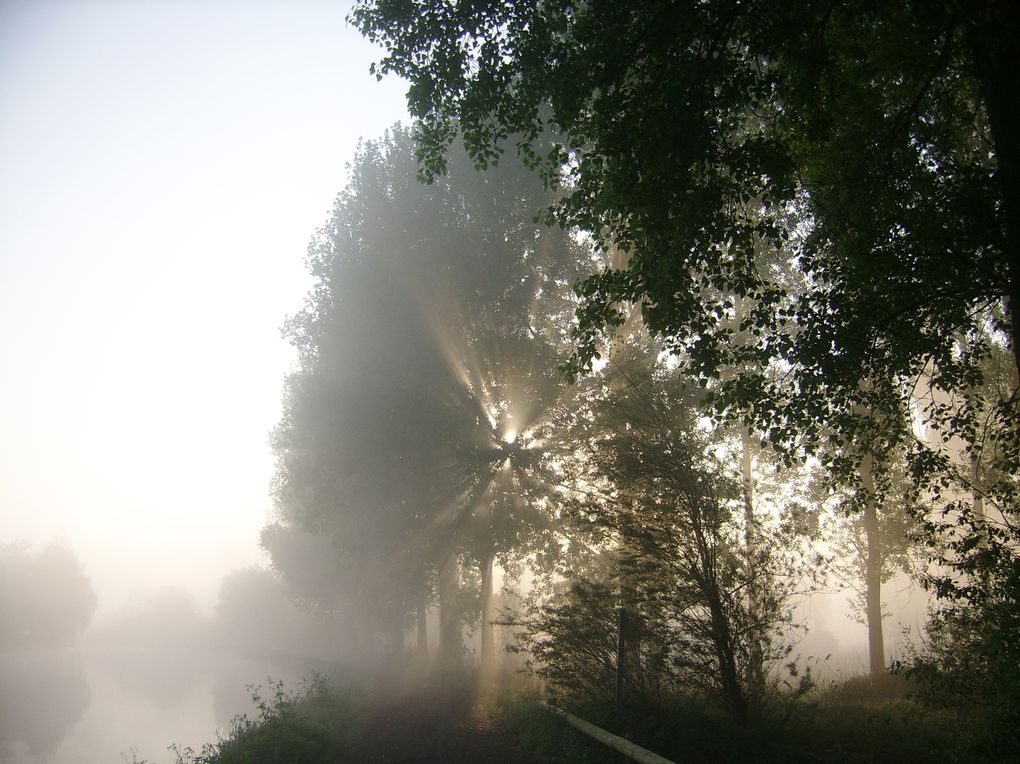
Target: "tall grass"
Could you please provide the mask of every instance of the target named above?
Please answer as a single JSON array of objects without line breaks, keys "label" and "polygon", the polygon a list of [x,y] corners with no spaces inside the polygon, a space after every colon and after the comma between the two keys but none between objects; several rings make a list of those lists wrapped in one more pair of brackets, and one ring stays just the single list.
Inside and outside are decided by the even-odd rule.
[{"label": "tall grass", "polygon": [[249,687],[257,712],[255,719],[243,714],[234,718],[229,734],[216,742],[205,744],[200,751],[174,746],[170,749],[176,754],[178,764],[314,764],[350,761],[359,726],[363,705],[362,699],[352,691],[341,692],[319,674],[312,674],[296,692],[286,691],[282,682],[270,683],[268,690],[258,686]]},{"label": "tall grass", "polygon": [[[911,699],[897,677],[885,677],[875,681],[862,676],[816,692],[789,705],[768,710],[750,724],[738,725],[702,698],[663,698],[653,702],[633,702],[620,709],[610,700],[577,701],[568,710],[597,725],[676,761],[695,761],[707,764],[730,762],[793,764],[822,762],[864,764],[895,761],[904,764],[955,764],[1002,761],[982,754],[975,746],[980,730],[972,717],[952,710],[930,711]],[[501,697],[496,710],[500,723],[530,749],[556,762],[606,764],[622,760],[614,753],[578,733],[539,705],[536,699],[513,693]]]}]

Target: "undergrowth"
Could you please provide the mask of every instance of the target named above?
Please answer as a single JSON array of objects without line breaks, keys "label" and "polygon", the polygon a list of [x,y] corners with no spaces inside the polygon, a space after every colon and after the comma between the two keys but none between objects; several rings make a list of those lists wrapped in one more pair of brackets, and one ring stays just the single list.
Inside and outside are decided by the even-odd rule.
[{"label": "undergrowth", "polygon": [[282,682],[270,682],[267,690],[258,685],[249,687],[257,712],[255,719],[241,714],[232,721],[229,734],[213,743],[204,744],[199,752],[187,747],[171,746],[179,764],[313,764],[349,761],[358,729],[362,703],[352,692],[341,693],[320,674],[312,674],[296,692],[286,691]]},{"label": "undergrowth", "polygon": [[[904,693],[889,688],[893,680],[873,682],[863,676],[815,693],[792,704],[765,710],[756,721],[738,726],[705,699],[675,698],[631,702],[620,709],[609,699],[591,699],[566,706],[571,713],[675,761],[776,763],[819,762],[870,764],[885,762],[952,764],[1002,761],[985,756],[974,746],[981,736],[973,718],[951,710],[933,711],[925,708]],[[497,711],[501,723],[526,746],[556,762],[606,764],[622,761],[618,755],[574,730],[532,698],[509,693],[498,700]]]}]

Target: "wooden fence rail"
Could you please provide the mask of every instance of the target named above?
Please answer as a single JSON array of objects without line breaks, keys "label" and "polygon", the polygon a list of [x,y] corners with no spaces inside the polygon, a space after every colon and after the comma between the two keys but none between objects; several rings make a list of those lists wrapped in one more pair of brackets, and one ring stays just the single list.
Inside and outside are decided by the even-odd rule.
[{"label": "wooden fence rail", "polygon": [[621,753],[639,764],[677,764],[624,738],[623,738],[548,703],[542,703],[546,708],[560,716],[571,726],[607,746]]}]

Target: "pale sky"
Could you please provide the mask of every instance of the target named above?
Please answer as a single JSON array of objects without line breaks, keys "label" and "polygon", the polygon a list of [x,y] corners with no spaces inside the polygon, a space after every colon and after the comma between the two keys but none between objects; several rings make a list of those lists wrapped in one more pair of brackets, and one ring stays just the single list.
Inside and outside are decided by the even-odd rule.
[{"label": "pale sky", "polygon": [[128,599],[166,584],[183,584],[209,604],[223,572],[262,560],[256,537],[272,512],[267,490],[274,465],[266,436],[279,418],[281,381],[293,358],[278,329],[286,315],[299,309],[309,284],[303,261],[309,237],[324,223],[359,137],[373,138],[405,115],[403,84],[390,78],[379,84],[366,70],[378,53],[344,22],[347,3],[168,0],[161,2],[0,0],[0,541],[64,539],[79,553],[99,592],[101,610],[116,610]]}]

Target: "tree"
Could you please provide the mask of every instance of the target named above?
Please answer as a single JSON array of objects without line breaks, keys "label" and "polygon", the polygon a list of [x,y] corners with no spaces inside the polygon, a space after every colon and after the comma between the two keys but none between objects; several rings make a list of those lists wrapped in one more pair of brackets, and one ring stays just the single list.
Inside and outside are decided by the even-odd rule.
[{"label": "tree", "polygon": [[[375,71],[407,77],[409,110],[417,119],[423,175],[431,179],[444,169],[444,151],[458,133],[481,166],[500,161],[500,141],[512,136],[523,159],[565,192],[548,219],[584,230],[605,249],[619,248],[629,259],[582,282],[571,375],[589,371],[607,333],[622,323],[624,305],[637,303],[649,330],[662,338],[684,368],[708,382],[734,368],[712,391],[719,417],[747,422],[758,435],[787,450],[817,453],[841,479],[866,485],[867,463],[906,447],[915,490],[939,502],[958,531],[935,557],[969,577],[976,574],[978,540],[993,548],[1005,571],[1016,565],[1016,509],[1020,504],[1020,400],[1016,379],[979,407],[966,398],[986,380],[985,360],[1006,347],[1020,369],[1020,107],[1009,91],[1009,74],[1020,67],[1020,6],[1007,0],[892,4],[861,0],[778,5],[754,2],[509,2],[497,4],[399,3],[360,1],[350,16],[369,38],[387,47]],[[972,479],[945,451],[917,437],[915,422],[963,443],[992,481]],[[1004,518],[998,534],[975,531],[958,497],[976,485],[986,514]],[[797,266],[800,286],[791,291],[759,262],[765,249]],[[950,575],[935,583],[944,596],[982,590]],[[536,149],[535,139],[550,124],[565,137],[550,151]],[[734,297],[751,305],[740,322],[743,333],[733,330]],[[918,397],[925,385],[942,391],[947,404]],[[933,543],[946,540],[929,516],[928,535]]]},{"label": "tree", "polygon": [[[105,627],[104,638],[116,644],[135,647],[168,649],[182,655],[189,651],[208,647],[211,635],[210,621],[203,612],[194,593],[178,586],[166,586],[146,595],[144,599],[134,602],[118,611]],[[184,692],[184,676],[169,677],[165,687],[153,688],[157,691],[174,688],[171,693]],[[141,677],[129,677],[136,682]]]},{"label": "tree", "polygon": [[387,635],[393,649],[401,645],[405,620],[416,599],[416,588],[429,564],[426,531],[444,493],[451,492],[447,444],[474,419],[455,371],[443,354],[420,293],[442,276],[430,271],[429,245],[438,246],[453,210],[444,208],[442,197],[418,186],[413,179],[414,165],[402,130],[389,138],[362,146],[347,190],[338,198],[333,217],[309,247],[309,264],[318,281],[306,307],[288,323],[287,333],[302,355],[300,369],[289,379],[284,419],[277,431],[275,447],[278,455],[277,503],[287,522],[328,537],[343,570],[339,583],[352,607],[348,615],[360,642],[380,633]]},{"label": "tree", "polygon": [[269,554],[274,571],[282,581],[289,597],[314,616],[325,621],[335,621],[354,610],[349,587],[344,585],[347,568],[341,561],[331,538],[324,534],[314,534],[297,525],[285,525],[281,523],[273,523],[264,527],[260,535],[261,546]]},{"label": "tree", "polygon": [[[427,187],[416,183],[413,144],[407,131],[397,128],[383,140],[364,144],[331,219],[310,246],[309,263],[318,280],[305,309],[290,321],[286,330],[301,354],[300,369],[288,380],[285,413],[275,441],[279,467],[275,494],[285,523],[330,537],[343,570],[340,577],[356,612],[376,612],[378,623],[365,625],[373,633],[383,627],[399,645],[409,612],[418,610],[419,642],[424,648],[425,614],[434,584],[440,607],[440,649],[449,659],[460,659],[461,605],[458,568],[462,559],[480,566],[483,594],[491,591],[493,562],[530,543],[535,514],[501,476],[505,464],[514,469],[524,463],[528,431],[559,390],[554,343],[539,333],[572,311],[569,285],[584,264],[580,245],[563,232],[548,229],[534,217],[552,198],[523,167],[509,167],[480,176],[465,155],[449,178]],[[483,646],[491,646],[490,618],[482,616]],[[273,545],[283,541],[286,532],[273,531]],[[483,595],[480,610],[490,610]]]},{"label": "tree", "polygon": [[[785,604],[793,590],[797,566],[785,550],[757,548],[748,556],[744,541],[745,505],[740,471],[733,456],[739,445],[724,446],[716,433],[699,427],[704,393],[669,369],[651,367],[649,356],[622,347],[612,360],[588,405],[565,415],[578,455],[566,483],[573,486],[572,526],[597,525],[602,560],[586,576],[571,568],[564,572],[571,587],[536,609],[524,621],[527,640],[544,675],[570,691],[605,690],[616,664],[616,607],[624,608],[629,690],[653,695],[665,689],[714,694],[737,722],[745,722],[759,709],[767,691],[762,678],[787,650],[781,639],[789,625]],[[794,538],[776,524],[768,530],[795,548]],[[747,606],[746,591],[753,586],[757,595],[753,609]]]},{"label": "tree", "polygon": [[[752,418],[774,441],[810,447],[827,427],[846,443],[870,432],[853,417],[854,408],[903,409],[904,392],[924,372],[952,391],[980,379],[980,360],[1005,336],[1017,360],[1018,237],[1018,109],[1002,84],[1020,54],[1003,29],[1016,28],[1019,10],[1010,2],[913,4],[807,2],[794,8],[721,1],[702,3],[512,3],[420,9],[402,4],[360,2],[350,17],[370,38],[388,46],[377,72],[393,72],[410,79],[409,108],[419,122],[420,153],[427,178],[444,169],[443,151],[457,132],[481,165],[499,160],[499,139],[515,135],[519,151],[553,183],[565,173],[566,194],[551,216],[631,255],[624,269],[607,269],[583,283],[573,374],[589,368],[605,328],[620,324],[619,303],[638,302],[651,332],[661,335],[691,370],[707,378],[743,360],[745,373],[726,381],[718,393],[720,408]],[[768,272],[756,268],[754,253],[766,247],[794,254],[808,289],[790,306]],[[755,341],[736,344],[727,323],[734,310],[729,294],[751,299],[754,308],[743,318]],[[565,136],[557,150],[538,152],[533,141],[550,122]],[[1000,404],[1010,437],[1018,438],[1016,395]],[[793,367],[778,386],[762,375],[776,359]],[[786,225],[789,209],[799,209],[797,227]],[[861,392],[860,380],[872,381],[871,393]],[[956,339],[969,338],[961,355]]]},{"label": "tree", "polygon": [[[695,369],[710,374],[730,349],[719,323],[732,310],[714,289],[763,298],[747,323],[760,329],[774,326],[775,291],[749,260],[754,245],[783,246],[790,232],[776,222],[790,204],[803,203],[812,235],[801,253],[803,271],[820,286],[814,328],[841,341],[838,354],[851,373],[870,358],[868,343],[877,338],[894,370],[942,352],[955,334],[977,324],[973,309],[1017,298],[1017,107],[1002,83],[1019,53],[1005,29],[1017,28],[1018,11],[1011,2],[911,4],[809,2],[793,8],[720,0],[702,3],[517,2],[429,7],[362,0],[350,17],[369,38],[388,47],[376,71],[409,79],[408,107],[417,120],[423,171],[430,179],[445,167],[444,151],[458,131],[480,165],[499,160],[501,140],[514,135],[519,151],[553,182],[566,166],[568,194],[556,208],[556,217],[632,254],[625,270],[605,272],[585,283],[577,371],[591,363],[599,330],[618,321],[617,300],[640,302],[648,325],[690,356]],[[550,152],[537,151],[536,140],[548,123],[559,129],[565,139]],[[1007,336],[1014,332],[1016,312],[994,319]],[[769,214],[749,218],[743,213],[750,198]],[[758,346],[768,358],[776,349]]]},{"label": "tree", "polygon": [[[945,508],[921,517],[927,529],[924,540],[932,557],[942,563],[924,579],[937,596],[927,628],[924,648],[897,666],[920,680],[921,697],[934,705],[969,709],[982,723],[985,734],[981,744],[995,757],[1007,758],[1016,750],[1020,703],[1020,579],[1017,552],[1020,547],[1020,528],[1016,521],[1016,509],[1002,511],[1000,501],[1017,474],[1002,470],[1004,465],[1017,464],[1016,441],[1002,437],[1001,401],[1017,388],[1017,378],[1007,353],[1003,350],[986,358],[984,384],[966,391],[963,405],[980,425],[966,440],[932,427],[927,434],[948,475],[957,474],[957,480],[945,478],[936,485],[936,497]],[[941,390],[928,391],[928,405],[953,409],[960,405]]]},{"label": "tree", "polygon": [[284,583],[270,571],[257,567],[234,570],[224,577],[220,585],[216,607],[216,629],[221,640],[232,652],[256,655],[312,655],[318,646],[316,638],[322,634],[321,621],[302,611],[290,596]]},{"label": "tree", "polygon": [[90,623],[97,604],[95,591],[80,562],[71,549],[59,543],[51,543],[33,552],[28,545],[10,544],[0,548],[0,647],[38,645],[59,646],[73,643]]},{"label": "tree", "polygon": [[867,454],[860,459],[860,472],[855,481],[849,484],[840,482],[829,472],[815,475],[811,488],[817,502],[825,506],[830,517],[826,524],[825,540],[833,551],[826,571],[833,573],[838,583],[853,594],[852,612],[868,629],[869,673],[875,677],[888,671],[885,648],[884,620],[886,616],[883,593],[884,585],[900,571],[915,574],[923,553],[917,542],[920,530],[917,519],[922,510],[922,504],[906,471],[906,457],[902,451],[886,454],[880,461]]}]

